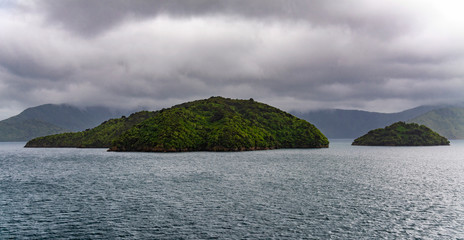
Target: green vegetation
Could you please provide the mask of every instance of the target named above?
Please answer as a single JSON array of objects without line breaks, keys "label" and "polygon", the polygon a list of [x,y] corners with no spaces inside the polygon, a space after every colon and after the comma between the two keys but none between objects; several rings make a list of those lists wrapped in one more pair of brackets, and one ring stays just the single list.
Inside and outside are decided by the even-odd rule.
[{"label": "green vegetation", "polygon": [[464,139],[464,108],[456,107],[449,107],[433,110],[421,115],[409,121],[414,123],[423,124],[429,127],[441,135],[449,139]]},{"label": "green vegetation", "polygon": [[382,146],[421,146],[444,145],[449,145],[450,142],[448,140],[424,125],[420,125],[413,123],[397,122],[393,124],[382,129],[377,129],[369,131],[368,133],[354,140],[353,145]]},{"label": "green vegetation", "polygon": [[[181,104],[170,108],[151,113],[153,116],[147,116],[149,112],[145,112],[145,118],[132,119],[136,114],[126,119],[114,119],[91,130],[73,134],[61,134],[32,140],[25,146],[46,147],[71,147],[75,146],[82,147],[109,147],[113,151],[233,151],[284,148],[313,148],[328,147],[329,141],[315,126],[305,121],[271,106],[251,100],[235,100],[218,97],[213,97],[208,99]],[[134,124],[130,126],[120,127],[130,119]]]}]

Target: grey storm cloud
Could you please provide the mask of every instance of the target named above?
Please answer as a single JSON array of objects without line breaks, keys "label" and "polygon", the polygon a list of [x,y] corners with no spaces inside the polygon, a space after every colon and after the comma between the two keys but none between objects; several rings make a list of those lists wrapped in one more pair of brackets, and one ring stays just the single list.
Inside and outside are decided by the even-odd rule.
[{"label": "grey storm cloud", "polygon": [[364,6],[373,4],[365,1],[348,0],[341,2],[332,2],[321,0],[255,0],[251,1],[245,0],[196,0],[192,1],[178,0],[138,0],[134,1],[116,0],[85,1],[79,0],[62,1],[58,0],[39,0],[36,6],[42,9],[51,23],[62,24],[76,32],[87,35],[97,34],[107,30],[123,21],[131,18],[140,19],[152,18],[158,15],[166,14],[175,17],[187,18],[198,16],[213,16],[228,15],[262,21],[284,20],[297,21],[305,21],[314,26],[323,27],[333,25],[340,25],[358,31],[383,37],[388,37],[411,27],[408,23],[415,20],[403,12],[400,5],[396,8],[389,8],[373,7],[372,12],[366,12],[372,9]]},{"label": "grey storm cloud", "polygon": [[462,4],[458,1],[384,1],[350,0],[341,2],[296,0],[260,0],[250,1],[226,0],[164,1],[160,0],[140,1],[107,0],[93,1],[71,0],[37,0],[33,1],[11,1],[7,4],[0,4],[0,99],[5,105],[0,111],[5,117],[13,110],[45,103],[68,103],[86,106],[101,105],[130,108],[141,106],[156,109],[185,101],[217,95],[235,98],[252,98],[289,110],[306,110],[318,108],[354,108],[378,111],[395,111],[424,104],[462,102],[464,86],[464,32],[464,20],[458,10]]}]

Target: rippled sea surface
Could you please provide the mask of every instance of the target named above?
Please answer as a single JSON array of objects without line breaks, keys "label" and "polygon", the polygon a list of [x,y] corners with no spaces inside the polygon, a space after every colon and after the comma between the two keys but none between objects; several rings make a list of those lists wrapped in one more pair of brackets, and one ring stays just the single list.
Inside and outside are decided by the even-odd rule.
[{"label": "rippled sea surface", "polygon": [[428,147],[361,147],[350,146],[351,141],[333,140],[329,149],[278,150],[231,153],[196,152],[192,153],[115,153],[100,149],[25,149],[22,143],[0,143],[0,239],[21,238],[130,239],[379,239],[417,238],[422,239],[464,239],[464,141],[452,141],[452,146]]}]

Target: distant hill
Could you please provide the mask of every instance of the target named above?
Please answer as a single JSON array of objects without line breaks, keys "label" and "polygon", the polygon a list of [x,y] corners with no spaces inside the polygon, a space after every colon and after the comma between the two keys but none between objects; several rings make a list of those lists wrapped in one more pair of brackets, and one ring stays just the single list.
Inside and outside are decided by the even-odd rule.
[{"label": "distant hill", "polygon": [[356,138],[368,132],[369,130],[384,127],[398,121],[406,121],[420,115],[440,107],[436,106],[421,106],[397,113],[383,113],[354,110],[343,110],[337,109],[312,111],[305,113],[292,112],[294,115],[312,123],[324,133],[329,138],[346,138],[351,139]]},{"label": "distant hill", "polygon": [[380,128],[370,131],[366,134],[354,140],[352,145],[375,146],[424,146],[447,145],[451,144],[447,139],[432,130],[426,126],[415,123],[397,122],[384,128]]},{"label": "distant hill", "polygon": [[425,125],[429,127],[438,133],[450,139],[464,139],[464,108],[460,107],[449,107],[445,108],[435,109],[414,118],[407,122],[412,122]]},{"label": "distant hill", "polygon": [[95,128],[83,132],[58,134],[34,139],[27,143],[25,147],[109,147],[113,151],[153,151],[157,152],[186,151],[231,151],[254,150],[281,148],[315,148],[328,147],[329,143],[326,137],[313,125],[306,121],[278,109],[262,103],[256,102],[252,99],[246,100],[241,100],[218,97],[211,98],[181,104],[154,112],[141,112],[133,114],[127,118],[113,119],[106,122]]},{"label": "distant hill", "polygon": [[125,113],[121,111],[118,111],[103,107],[96,107],[80,108],[69,105],[64,105],[46,104],[35,107],[29,108],[17,115],[7,119],[0,121],[0,141],[27,141],[36,137],[59,133],[75,131],[80,131],[97,126],[102,122],[110,118],[119,117]]},{"label": "distant hill", "polygon": [[69,130],[59,127],[50,123],[38,120],[32,119],[25,119],[27,120],[15,121],[0,121],[0,142],[4,142],[25,141],[38,136],[42,136],[64,132],[69,131]]}]

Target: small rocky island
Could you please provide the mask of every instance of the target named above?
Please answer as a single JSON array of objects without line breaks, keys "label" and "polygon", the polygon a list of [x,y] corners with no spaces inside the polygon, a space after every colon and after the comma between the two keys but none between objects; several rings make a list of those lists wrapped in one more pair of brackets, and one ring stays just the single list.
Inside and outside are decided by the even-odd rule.
[{"label": "small rocky island", "polygon": [[103,147],[113,151],[177,152],[184,151],[232,151],[259,150],[283,148],[326,148],[329,144],[328,139],[313,125],[306,121],[273,107],[253,100],[240,100],[217,97],[185,103],[154,112],[143,111],[118,119],[111,119],[94,128],[82,132],[57,134],[33,139],[27,143],[25,147]]},{"label": "small rocky island", "polygon": [[397,122],[382,129],[381,128],[369,131],[368,133],[354,140],[352,145],[377,146],[423,146],[446,145],[450,144],[449,140],[423,125],[419,125],[415,123]]}]

